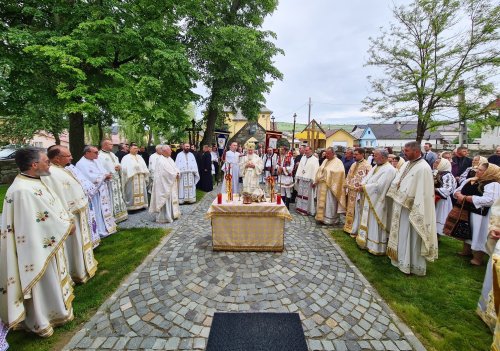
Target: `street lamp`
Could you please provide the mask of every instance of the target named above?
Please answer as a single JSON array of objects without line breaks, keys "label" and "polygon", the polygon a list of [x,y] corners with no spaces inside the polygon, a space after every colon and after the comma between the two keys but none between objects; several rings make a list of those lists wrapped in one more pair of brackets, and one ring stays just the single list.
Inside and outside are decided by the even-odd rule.
[{"label": "street lamp", "polygon": [[296,113],[294,113],[293,118],[293,123],[292,140],[292,148],[290,148],[294,150],[295,146],[294,142],[295,134],[296,118],[297,117]]}]

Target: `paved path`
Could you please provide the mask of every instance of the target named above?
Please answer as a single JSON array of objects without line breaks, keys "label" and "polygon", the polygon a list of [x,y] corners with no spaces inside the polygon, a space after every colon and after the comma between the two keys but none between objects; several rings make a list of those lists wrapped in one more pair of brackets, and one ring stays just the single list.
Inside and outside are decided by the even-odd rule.
[{"label": "paved path", "polygon": [[[330,238],[324,227],[315,225],[313,218],[296,215],[286,226],[285,249],[284,253],[230,252],[214,252],[211,248],[211,227],[204,215],[215,195],[211,192],[196,206],[181,207],[185,215],[173,225],[173,231],[98,311],[96,315],[74,336],[65,349],[121,349],[201,350],[205,348],[214,311],[236,311],[299,312],[310,350],[425,350],[411,332],[391,311],[365,279]],[[148,215],[143,212],[132,216],[127,226],[137,223],[141,226],[150,226],[151,222],[145,219]]]}]

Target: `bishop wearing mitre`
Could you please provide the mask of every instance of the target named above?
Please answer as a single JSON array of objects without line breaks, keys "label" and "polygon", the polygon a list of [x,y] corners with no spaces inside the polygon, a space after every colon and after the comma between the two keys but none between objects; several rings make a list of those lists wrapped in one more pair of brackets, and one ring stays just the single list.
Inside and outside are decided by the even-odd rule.
[{"label": "bishop wearing mitre", "polygon": [[240,172],[243,178],[243,192],[249,193],[253,193],[255,189],[259,188],[259,178],[263,171],[264,166],[262,160],[255,152],[255,145],[250,145],[247,149],[247,155],[242,157],[239,163]]}]

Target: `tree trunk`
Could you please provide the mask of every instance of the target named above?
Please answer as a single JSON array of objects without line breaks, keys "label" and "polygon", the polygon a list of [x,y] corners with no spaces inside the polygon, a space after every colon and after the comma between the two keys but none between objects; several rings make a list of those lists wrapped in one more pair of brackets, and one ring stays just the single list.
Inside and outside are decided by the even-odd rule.
[{"label": "tree trunk", "polygon": [[416,141],[416,143],[417,141],[420,145],[422,141],[423,140],[427,125],[427,123],[421,120],[418,120],[417,124]]},{"label": "tree trunk", "polygon": [[152,143],[153,134],[151,126],[149,129],[148,138],[147,147],[150,147]]},{"label": "tree trunk", "polygon": [[216,107],[215,107],[211,104],[209,104],[207,115],[206,128],[204,133],[203,138],[200,144],[203,145],[211,145],[213,142],[215,129],[215,125],[217,117],[218,112]]},{"label": "tree trunk", "polygon": [[57,145],[61,145],[61,142],[59,133],[55,132],[51,132],[54,137],[55,141],[56,146]]},{"label": "tree trunk", "polygon": [[100,118],[98,121],[98,145],[102,145],[101,144],[104,138],[104,134],[103,130],[102,121]]},{"label": "tree trunk", "polygon": [[73,157],[73,162],[76,163],[83,155],[83,149],[85,145],[84,132],[84,121],[83,114],[80,112],[69,114],[69,133],[70,151]]}]

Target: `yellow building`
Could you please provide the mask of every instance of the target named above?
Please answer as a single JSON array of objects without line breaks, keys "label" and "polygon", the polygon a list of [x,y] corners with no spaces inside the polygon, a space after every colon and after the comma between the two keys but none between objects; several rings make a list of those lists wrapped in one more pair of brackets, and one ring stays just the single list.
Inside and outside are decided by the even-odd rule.
[{"label": "yellow building", "polygon": [[[229,138],[231,138],[241,129],[247,124],[248,120],[242,113],[239,109],[235,111],[229,108],[224,108],[225,118],[225,123],[228,127],[229,134]],[[271,117],[272,111],[267,108],[268,107],[263,106],[259,112],[258,120],[258,124],[266,130],[271,130]]]},{"label": "yellow building", "polygon": [[325,135],[326,137],[326,147],[338,146],[349,147],[353,147],[357,139],[352,135],[348,132],[343,129],[337,129],[333,130],[327,130]]},{"label": "yellow building", "polygon": [[313,119],[301,132],[295,135],[295,138],[300,140],[304,144],[310,146],[313,150],[325,148],[326,134],[323,128]]}]

